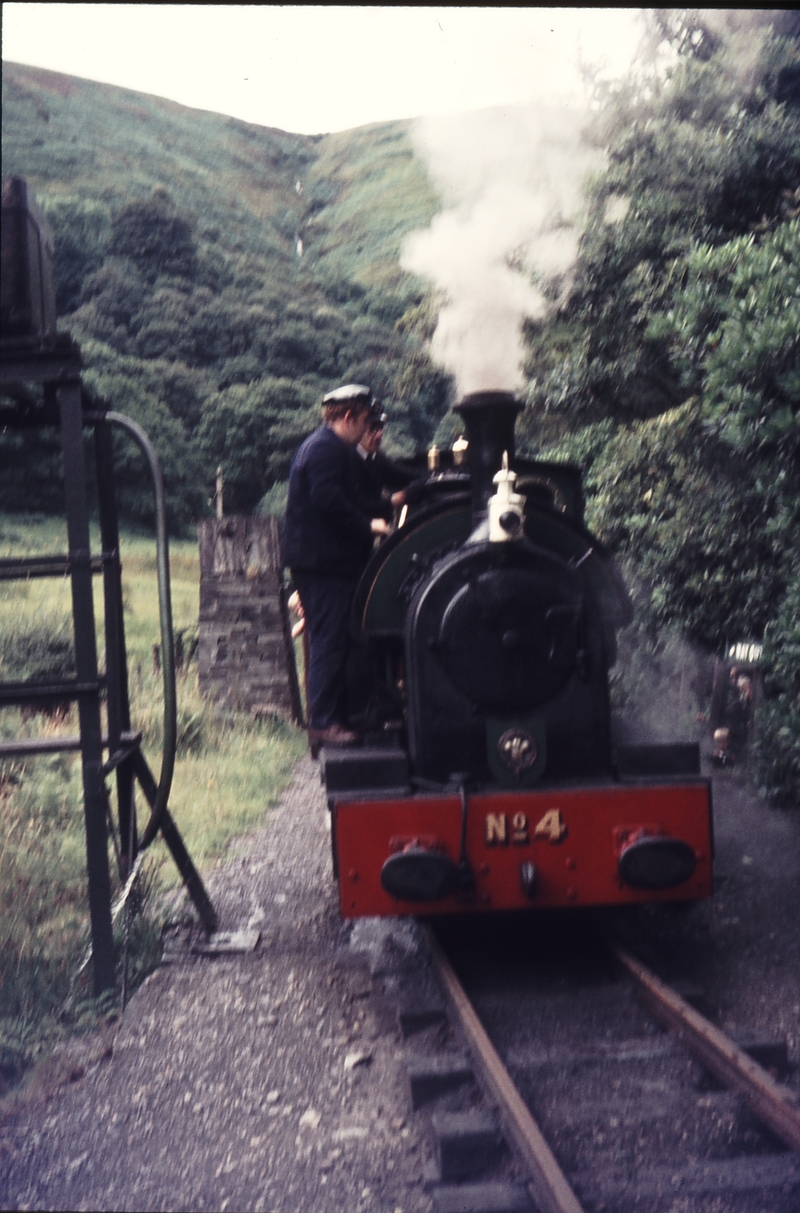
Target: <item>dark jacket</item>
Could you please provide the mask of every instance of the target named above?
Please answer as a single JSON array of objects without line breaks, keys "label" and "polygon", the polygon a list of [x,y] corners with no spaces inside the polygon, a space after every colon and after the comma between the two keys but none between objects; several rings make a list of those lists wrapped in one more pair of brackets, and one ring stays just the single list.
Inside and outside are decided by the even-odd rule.
[{"label": "dark jacket", "polygon": [[284,564],[294,570],[336,573],[345,576],[357,576],[363,568],[372,550],[373,542],[370,519],[360,500],[358,455],[328,427],[324,425],[307,438],[297,451],[290,470],[288,496],[282,541]]},{"label": "dark jacket", "polygon": [[393,492],[407,487],[413,479],[413,474],[394,462],[381,451],[364,457],[357,450],[355,453],[358,470],[359,494],[361,507],[372,517],[381,517],[390,522],[393,516],[393,509],[390,499],[383,497],[383,490],[387,489]]}]

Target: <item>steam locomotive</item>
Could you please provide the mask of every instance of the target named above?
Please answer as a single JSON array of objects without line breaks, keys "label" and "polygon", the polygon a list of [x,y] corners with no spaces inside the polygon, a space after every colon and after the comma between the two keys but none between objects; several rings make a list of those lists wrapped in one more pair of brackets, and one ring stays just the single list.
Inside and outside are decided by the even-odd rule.
[{"label": "steam locomotive", "polygon": [[431,451],[397,528],[374,554],[361,579],[353,604],[354,651],[348,677],[353,719],[365,734],[362,747],[323,750],[322,771],[331,813],[333,857],[344,918],[697,899],[711,893],[712,832],[710,786],[700,775],[699,747],[690,745],[620,746],[613,741],[608,672],[616,661],[616,632],[633,618],[630,600],[616,564],[584,526],[580,470],[572,465],[515,458],[514,430],[520,403],[508,392],[483,392],[465,396],[457,406],[467,436],[450,452]]}]

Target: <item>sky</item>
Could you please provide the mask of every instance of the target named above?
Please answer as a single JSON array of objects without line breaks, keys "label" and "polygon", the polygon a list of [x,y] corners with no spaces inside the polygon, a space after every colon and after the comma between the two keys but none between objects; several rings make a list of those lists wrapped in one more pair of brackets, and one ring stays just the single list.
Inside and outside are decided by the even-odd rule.
[{"label": "sky", "polygon": [[246,121],[303,134],[325,133],[391,119],[462,113],[487,107],[580,99],[585,89],[578,63],[592,64],[607,76],[622,75],[633,60],[642,37],[641,9],[458,8],[341,6],[82,4],[4,3],[2,58],[153,94],[193,107],[230,115]]}]

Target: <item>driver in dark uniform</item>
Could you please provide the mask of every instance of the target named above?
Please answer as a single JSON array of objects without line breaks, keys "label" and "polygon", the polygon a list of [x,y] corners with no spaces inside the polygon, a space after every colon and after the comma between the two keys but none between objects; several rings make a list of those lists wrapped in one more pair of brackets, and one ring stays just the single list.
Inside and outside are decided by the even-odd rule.
[{"label": "driver in dark uniform", "polygon": [[365,431],[357,446],[360,491],[364,507],[372,514],[391,522],[395,511],[406,502],[406,489],[413,479],[413,474],[388,458],[381,449],[381,445],[387,418],[378,401],[373,401]]},{"label": "driver in dark uniform", "polygon": [[359,736],[347,727],[345,670],[349,646],[349,614],[358,579],[372,551],[375,535],[388,533],[388,524],[383,518],[370,516],[361,495],[355,448],[366,430],[372,402],[370,387],[351,383],[328,394],[323,399],[323,425],[302,443],[291,465],[283,539],[283,559],[290,570],[302,604],[309,645],[309,663],[307,672],[309,743],[314,757],[322,745],[355,745]]}]

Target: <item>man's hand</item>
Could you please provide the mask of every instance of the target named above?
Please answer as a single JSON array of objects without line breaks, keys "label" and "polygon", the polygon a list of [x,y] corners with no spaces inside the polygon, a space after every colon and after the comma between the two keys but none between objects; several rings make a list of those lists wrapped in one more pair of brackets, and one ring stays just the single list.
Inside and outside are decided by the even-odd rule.
[{"label": "man's hand", "polygon": [[298,592],[294,591],[289,597],[287,603],[288,607],[296,617],[297,621],[293,626],[291,632],[292,639],[298,637],[305,629],[305,619],[304,610]]},{"label": "man's hand", "polygon": [[391,495],[391,503],[393,507],[397,509],[406,504],[406,495],[405,490],[401,490]]},{"label": "man's hand", "polygon": [[371,530],[374,535],[386,536],[391,532],[388,524],[383,518],[373,518],[371,521]]}]

